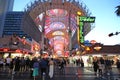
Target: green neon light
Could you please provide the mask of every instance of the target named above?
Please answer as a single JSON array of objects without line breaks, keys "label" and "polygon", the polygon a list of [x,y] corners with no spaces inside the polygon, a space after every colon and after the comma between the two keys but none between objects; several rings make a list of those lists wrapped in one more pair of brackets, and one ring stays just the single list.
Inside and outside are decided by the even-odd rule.
[{"label": "green neon light", "polygon": [[84,43],[84,39],[83,30],[83,22],[80,22],[79,29],[80,32],[79,33],[80,36],[79,37],[80,43]]},{"label": "green neon light", "polygon": [[95,21],[95,17],[92,17],[80,16],[80,22],[85,22],[94,23]]}]

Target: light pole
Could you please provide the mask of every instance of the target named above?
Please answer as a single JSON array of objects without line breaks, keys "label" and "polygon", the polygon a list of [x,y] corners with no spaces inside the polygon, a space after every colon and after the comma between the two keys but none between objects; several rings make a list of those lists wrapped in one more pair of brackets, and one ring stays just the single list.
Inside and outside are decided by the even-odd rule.
[{"label": "light pole", "polygon": [[120,32],[115,32],[117,33],[111,33],[107,35],[110,37],[116,35],[118,35]]}]

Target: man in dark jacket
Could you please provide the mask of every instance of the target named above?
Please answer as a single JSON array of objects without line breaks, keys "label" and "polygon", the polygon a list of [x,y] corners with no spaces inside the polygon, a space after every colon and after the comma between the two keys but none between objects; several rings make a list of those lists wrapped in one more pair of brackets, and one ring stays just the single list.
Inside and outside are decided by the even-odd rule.
[{"label": "man in dark jacket", "polygon": [[46,59],[44,58],[42,59],[41,59],[40,63],[41,75],[42,76],[44,72],[46,74],[47,69],[48,65],[48,63]]},{"label": "man in dark jacket", "polygon": [[33,65],[35,61],[34,60],[33,58],[31,61],[30,59],[30,66],[29,64],[30,68],[30,76],[32,79],[33,75],[32,77],[33,71]]}]

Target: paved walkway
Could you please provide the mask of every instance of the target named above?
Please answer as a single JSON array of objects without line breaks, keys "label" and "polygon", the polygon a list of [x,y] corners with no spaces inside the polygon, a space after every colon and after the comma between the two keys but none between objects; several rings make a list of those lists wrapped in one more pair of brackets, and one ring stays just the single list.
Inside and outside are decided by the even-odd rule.
[{"label": "paved walkway", "polygon": [[[51,80],[120,80],[120,78],[118,78],[119,76],[117,69],[115,68],[112,69],[112,73],[114,74],[111,76],[115,78],[113,79],[106,79],[105,77],[101,78],[103,77],[98,77],[94,75],[93,68],[89,68],[87,67],[83,68],[74,66],[75,67],[69,66],[68,66],[62,71],[57,68],[59,67],[55,67],[54,76],[55,77]],[[12,75],[8,76],[8,73],[3,71],[0,71],[0,80],[33,80],[33,78],[30,78],[30,72],[25,72],[21,74],[17,75],[15,74],[12,78]],[[38,80],[44,80],[39,76],[35,79]],[[47,76],[45,79],[46,80],[50,80]]]}]

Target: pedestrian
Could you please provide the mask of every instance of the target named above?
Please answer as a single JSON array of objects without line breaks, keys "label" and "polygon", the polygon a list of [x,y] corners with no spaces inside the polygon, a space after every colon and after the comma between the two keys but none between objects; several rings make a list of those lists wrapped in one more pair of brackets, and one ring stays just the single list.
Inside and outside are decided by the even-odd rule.
[{"label": "pedestrian", "polygon": [[112,63],[110,59],[106,58],[105,63],[105,71],[109,71],[112,70],[112,66],[111,68],[112,64]]},{"label": "pedestrian", "polygon": [[3,64],[4,62],[2,58],[0,58],[0,71],[3,70]]},{"label": "pedestrian", "polygon": [[[118,70],[119,74],[120,74],[120,60],[118,59],[117,58],[116,66]],[[120,75],[119,75],[119,76],[120,76]]]},{"label": "pedestrian", "polygon": [[102,68],[102,73],[104,73],[105,67],[105,61],[103,57],[100,57],[99,61],[100,61]]},{"label": "pedestrian", "polygon": [[54,70],[54,62],[52,57],[49,62],[49,77],[52,78],[53,78]]},{"label": "pedestrian", "polygon": [[39,75],[39,63],[37,59],[35,58],[34,62],[35,61],[33,64],[33,74],[32,74],[34,78],[34,80],[37,78],[35,77]]},{"label": "pedestrian", "polygon": [[99,70],[98,68],[99,76],[102,76],[103,71],[102,73],[103,68],[101,63],[102,62],[98,61],[98,64],[99,68],[98,66]]},{"label": "pedestrian", "polygon": [[10,68],[8,76],[9,75],[11,74],[14,73],[14,59],[12,59],[10,63],[9,69]]},{"label": "pedestrian", "polygon": [[97,72],[99,68],[98,64],[98,60],[96,59],[94,59],[93,62],[93,68],[96,76],[97,76]]},{"label": "pedestrian", "polygon": [[25,64],[26,66],[25,62],[26,64],[25,59],[24,57],[21,57],[20,62],[20,71],[23,72],[25,71]]},{"label": "pedestrian", "polygon": [[20,57],[16,57],[15,61],[15,65],[14,68],[15,74],[19,75],[20,67]]},{"label": "pedestrian", "polygon": [[59,65],[59,69],[63,71],[64,69],[64,60],[62,59],[60,59]]},{"label": "pedestrian", "polygon": [[80,61],[81,65],[81,67],[84,67],[84,63],[82,58]]},{"label": "pedestrian", "polygon": [[42,58],[40,62],[41,74],[41,78],[45,72],[46,75],[48,64],[46,58]]},{"label": "pedestrian", "polygon": [[30,66],[30,78],[34,77],[32,76],[33,72],[33,70],[34,58],[32,58],[29,63],[30,63],[29,68]]}]

